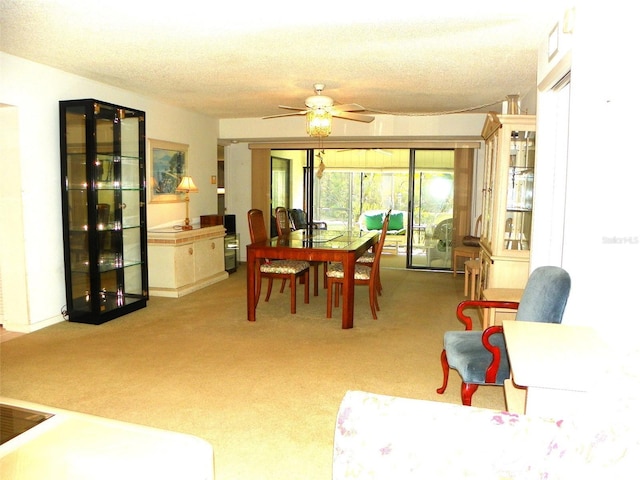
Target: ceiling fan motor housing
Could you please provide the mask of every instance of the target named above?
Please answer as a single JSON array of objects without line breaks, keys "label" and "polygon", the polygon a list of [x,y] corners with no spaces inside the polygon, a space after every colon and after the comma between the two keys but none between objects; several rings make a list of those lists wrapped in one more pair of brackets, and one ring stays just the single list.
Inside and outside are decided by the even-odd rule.
[{"label": "ceiling fan motor housing", "polygon": [[327,96],[319,95],[307,97],[305,101],[305,105],[309,108],[316,109],[320,108],[323,109],[328,109],[334,105],[333,99]]}]

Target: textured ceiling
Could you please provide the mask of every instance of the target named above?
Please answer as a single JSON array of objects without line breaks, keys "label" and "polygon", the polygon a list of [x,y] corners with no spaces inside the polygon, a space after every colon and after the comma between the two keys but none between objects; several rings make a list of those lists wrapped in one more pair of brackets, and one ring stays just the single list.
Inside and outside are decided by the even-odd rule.
[{"label": "textured ceiling", "polygon": [[474,111],[489,111],[510,94],[525,95],[535,87],[537,48],[562,12],[561,1],[450,1],[436,7],[430,2],[396,0],[376,7],[377,1],[328,0],[316,3],[274,0],[270,2],[227,1],[222,5],[201,0],[164,1],[124,0],[0,0],[0,51],[133,91],[218,118],[258,117],[286,112],[277,105],[304,107],[304,99],[313,93],[313,83],[325,83],[325,93],[339,103],[358,103],[373,113],[424,114],[462,110],[491,105]]}]

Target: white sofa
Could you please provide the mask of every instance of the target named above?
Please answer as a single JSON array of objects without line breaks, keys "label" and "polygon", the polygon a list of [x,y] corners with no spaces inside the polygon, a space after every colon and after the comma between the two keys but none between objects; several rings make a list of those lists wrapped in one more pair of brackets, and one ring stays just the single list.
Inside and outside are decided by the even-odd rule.
[{"label": "white sofa", "polygon": [[338,413],[334,439],[333,480],[360,479],[436,479],[440,480],[481,479],[571,480],[576,479],[625,479],[637,478],[640,462],[640,446],[636,415],[625,420],[618,412],[595,412],[589,422],[539,418],[459,405],[394,397],[358,391],[348,391],[343,399]]}]

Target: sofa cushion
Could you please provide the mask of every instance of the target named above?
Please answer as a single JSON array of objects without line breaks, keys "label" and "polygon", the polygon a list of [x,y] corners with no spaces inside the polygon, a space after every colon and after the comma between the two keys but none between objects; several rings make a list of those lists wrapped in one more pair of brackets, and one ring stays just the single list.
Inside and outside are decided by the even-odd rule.
[{"label": "sofa cushion", "polygon": [[578,418],[558,420],[550,418],[516,414],[460,405],[381,395],[367,392],[348,391],[342,401],[337,416],[334,435],[333,480],[352,480],[357,479],[378,480],[399,479],[478,480],[494,479],[531,480],[563,480],[577,478],[603,478],[632,479],[637,473],[638,434],[631,421],[635,415],[624,414],[624,423],[611,423],[611,412],[604,408],[596,414],[590,414],[587,423]]},{"label": "sofa cushion", "polygon": [[382,230],[383,218],[384,217],[383,213],[365,213],[365,227],[369,230]]},{"label": "sofa cushion", "polygon": [[389,221],[388,230],[392,231],[397,230],[402,230],[404,227],[403,212],[398,212],[394,213],[391,213],[389,217]]}]

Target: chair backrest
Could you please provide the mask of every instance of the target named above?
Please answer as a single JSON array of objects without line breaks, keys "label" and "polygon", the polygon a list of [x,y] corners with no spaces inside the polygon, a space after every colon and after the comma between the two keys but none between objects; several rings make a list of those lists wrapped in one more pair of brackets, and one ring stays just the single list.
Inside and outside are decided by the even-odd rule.
[{"label": "chair backrest", "polygon": [[306,228],[308,223],[307,216],[305,211],[301,209],[291,209],[289,212],[291,220],[293,223],[295,231]]},{"label": "chair backrest", "polygon": [[291,232],[291,227],[289,215],[287,209],[284,207],[276,207],[275,212],[276,224],[277,226],[278,236],[286,235]]},{"label": "chair backrest", "polygon": [[569,274],[563,268],[552,266],[545,266],[535,269],[530,275],[521,298],[515,320],[552,323],[561,323],[570,290],[571,282]]},{"label": "chair backrest", "polygon": [[453,218],[448,218],[438,223],[434,230],[433,237],[439,240],[446,241],[451,241],[451,233],[453,225]]},{"label": "chair backrest", "polygon": [[378,242],[375,248],[374,259],[372,267],[372,271],[376,276],[379,271],[378,267],[383,249],[384,243],[388,228],[390,216],[390,211],[386,213],[384,218],[381,232],[379,238]]},{"label": "chair backrest", "polygon": [[479,215],[476,221],[474,235],[475,237],[479,237],[481,232],[482,220],[482,215],[483,214]]},{"label": "chair backrest", "polygon": [[252,209],[248,211],[248,222],[250,235],[251,239],[251,243],[255,243],[265,241],[268,239],[264,219],[263,212],[258,209]]}]

